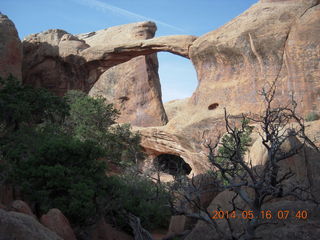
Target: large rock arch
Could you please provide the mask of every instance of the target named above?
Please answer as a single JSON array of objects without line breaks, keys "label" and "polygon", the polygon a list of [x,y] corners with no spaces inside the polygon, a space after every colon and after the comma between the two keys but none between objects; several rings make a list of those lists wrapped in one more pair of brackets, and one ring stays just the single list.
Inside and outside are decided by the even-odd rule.
[{"label": "large rock arch", "polygon": [[71,89],[78,89],[94,95],[103,95],[108,101],[113,102],[122,113],[119,122],[129,122],[136,126],[159,126],[167,123],[167,118],[162,104],[160,83],[158,73],[158,64],[156,52],[167,51],[189,59],[189,48],[196,37],[192,36],[172,36],[153,38],[156,30],[156,25],[152,22],[142,22],[113,27],[86,34],[72,35],[63,30],[56,29],[28,36],[23,42],[24,59],[23,64],[23,81],[28,84],[45,87],[60,95]]},{"label": "large rock arch", "polygon": [[[201,145],[204,137],[208,139],[213,138],[219,129],[223,129],[223,108],[227,107],[228,111],[235,115],[245,112],[259,112],[262,101],[257,92],[267,83],[277,79],[277,98],[281,104],[289,100],[290,93],[294,91],[298,106],[298,111],[303,117],[312,112],[320,113],[319,57],[320,9],[319,0],[291,1],[277,0],[262,0],[229,23],[216,30],[197,38],[192,36],[175,36],[152,38],[157,27],[151,22],[139,23],[116,27],[96,32],[75,36],[60,30],[53,30],[28,37],[24,42],[23,78],[26,83],[50,88],[62,95],[67,89],[80,89],[95,94],[107,90],[113,101],[118,101],[118,105],[125,114],[122,120],[144,127],[166,125],[157,129],[177,137],[178,141],[189,142],[174,150],[173,154],[178,151],[187,152],[183,158],[191,165],[202,161],[194,161],[189,153],[201,153],[205,150]],[[190,59],[196,68],[199,84],[192,97],[172,107],[179,109],[168,123],[161,99],[160,83],[156,71],[158,63],[154,54],[159,51],[167,51]],[[155,151],[162,146],[161,153],[168,153],[172,150],[170,144],[160,145],[156,142],[149,144],[157,137],[146,134],[144,140],[147,149]],[[130,82],[123,80],[119,85],[115,80],[120,78],[116,69],[122,65],[126,71],[125,75],[129,76]],[[105,74],[108,81],[99,88],[95,88],[97,80]],[[112,92],[116,85],[121,89],[130,88],[130,91]],[[150,130],[142,128],[142,133]],[[209,111],[213,105],[217,107]]]}]

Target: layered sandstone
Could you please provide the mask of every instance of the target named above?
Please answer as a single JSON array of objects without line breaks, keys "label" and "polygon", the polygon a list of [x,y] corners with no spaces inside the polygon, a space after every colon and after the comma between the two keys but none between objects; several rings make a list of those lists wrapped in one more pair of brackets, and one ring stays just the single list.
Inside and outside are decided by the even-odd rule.
[{"label": "layered sandstone", "polygon": [[47,88],[60,95],[72,89],[76,89],[88,92],[94,96],[101,95],[114,104],[122,113],[119,122],[128,122],[137,126],[159,126],[167,123],[167,117],[163,108],[161,97],[161,88],[158,73],[158,62],[155,53],[161,51],[167,51],[189,58],[189,47],[196,38],[192,36],[171,36],[152,39],[156,30],[156,25],[152,22],[142,22],[114,27],[95,32],[75,36],[58,29],[31,35],[26,38],[23,43],[24,58],[23,63],[23,81],[28,84]]},{"label": "layered sandstone", "polygon": [[23,82],[38,87],[44,87],[62,96],[67,90],[76,89],[85,91],[90,82],[88,69],[85,67],[81,67],[81,64],[85,63],[85,60],[78,56],[77,53],[84,49],[90,47],[84,42],[62,30],[56,29],[28,36],[23,42],[23,55],[24,53],[22,70],[23,74]]},{"label": "layered sandstone", "polygon": [[[178,136],[180,141],[190,142],[185,147],[184,151],[203,153],[207,151],[202,144],[210,139],[214,140],[225,131],[224,114],[224,108],[235,117],[247,112],[260,113],[263,109],[263,100],[259,93],[262,88],[268,86],[268,82],[276,81],[277,90],[275,105],[286,105],[290,100],[290,95],[293,93],[298,106],[297,112],[304,117],[311,112],[319,113],[320,99],[320,64],[319,60],[320,52],[320,10],[319,1],[308,0],[304,1],[267,1],[257,3],[238,17],[216,30],[197,38],[189,48],[189,56],[195,67],[198,75],[199,85],[189,100],[168,103],[167,107],[170,121],[161,131]],[[205,163],[208,159],[204,158],[195,162]],[[186,157],[186,162],[195,161]],[[170,151],[169,144],[166,151]],[[156,145],[153,149],[159,149]],[[165,145],[161,144],[163,150]]]},{"label": "layered sandstone", "polygon": [[[160,80],[158,74],[158,63],[156,54],[149,55],[136,57],[126,62],[113,67],[107,70],[98,78],[96,82],[90,90],[89,95],[94,96],[103,96],[109,102],[114,103],[115,107],[120,110],[121,114],[118,122],[129,122],[133,125],[138,126],[152,126],[163,125],[168,121],[162,105]],[[142,40],[151,38],[155,35],[156,25],[150,22],[131,24],[123,26],[119,26],[106,29],[91,33],[78,35],[79,37],[87,42],[92,47],[83,53],[82,53],[89,62],[92,56],[95,60],[100,55],[92,49],[105,49],[98,52],[114,51],[109,47],[118,44],[127,44],[128,40],[132,41],[141,39]],[[122,60],[118,55],[111,59],[110,66]],[[116,60],[117,56],[121,60]],[[103,65],[107,65],[105,61]]]},{"label": "layered sandstone", "polygon": [[[144,126],[164,125],[168,119],[162,106],[160,85],[156,69],[158,64],[154,55],[149,55],[159,51],[168,51],[191,59],[196,69],[199,81],[199,85],[192,97],[176,107],[170,114],[170,122],[162,129],[141,129],[144,147],[150,152],[183,154],[189,164],[195,167],[197,172],[204,168],[205,157],[194,158],[193,154],[203,155],[206,150],[203,146],[203,142],[216,136],[224,129],[223,108],[227,107],[228,112],[235,115],[245,112],[259,113],[262,99],[258,93],[268,82],[277,81],[277,103],[286,103],[293,92],[298,105],[298,111],[304,116],[311,112],[319,112],[319,50],[320,16],[318,1],[314,0],[296,1],[285,1],[263,0],[252,7],[235,19],[218,29],[198,38],[190,36],[171,36],[152,39],[156,28],[152,22],[132,24],[111,28],[96,32],[74,36],[58,30],[29,37],[24,44],[26,54],[24,68],[25,82],[53,88],[61,94],[70,89],[81,89],[93,95],[102,95],[115,104],[123,112],[119,122],[130,122],[134,125]],[[160,140],[159,134],[173,137],[171,141]]]},{"label": "layered sandstone", "polygon": [[226,107],[234,113],[257,111],[262,100],[258,93],[267,82],[277,81],[278,93],[277,99],[282,103],[286,102],[289,98],[290,93],[294,93],[295,98],[299,106],[299,113],[306,114],[311,111],[319,111],[319,61],[320,41],[319,37],[320,31],[320,8],[317,1],[313,0],[297,1],[271,1],[267,0],[254,5],[240,16],[218,29],[198,38],[192,45],[190,49],[190,57],[197,71],[199,81],[199,85],[192,97],[191,103],[199,107],[207,107],[213,103],[218,103],[220,107]]},{"label": "layered sandstone", "polygon": [[15,77],[21,80],[21,75],[22,53],[22,49],[20,40],[16,29],[14,24],[6,15],[0,14],[0,77],[7,78],[11,73]]}]

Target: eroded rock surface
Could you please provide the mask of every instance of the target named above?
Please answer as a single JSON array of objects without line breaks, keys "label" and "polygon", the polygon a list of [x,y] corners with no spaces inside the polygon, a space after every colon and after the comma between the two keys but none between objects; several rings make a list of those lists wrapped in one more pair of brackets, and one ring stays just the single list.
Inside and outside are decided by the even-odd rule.
[{"label": "eroded rock surface", "polygon": [[28,36],[23,42],[23,55],[24,53],[22,72],[23,70],[23,79],[24,83],[32,85],[36,87],[44,87],[54,92],[59,95],[63,95],[67,90],[76,89],[85,91],[90,84],[88,67],[83,66],[85,60],[75,54],[84,49],[90,47],[86,43],[69,34],[63,30],[56,29]]},{"label": "eroded rock surface", "polygon": [[[113,67],[105,71],[98,79],[91,89],[88,95],[95,96],[102,96],[106,98],[108,102],[114,103],[116,108],[120,110],[121,114],[117,122],[129,122],[133,125],[138,126],[158,126],[167,123],[167,118],[162,103],[160,82],[158,72],[158,61],[155,53],[150,55],[136,57],[126,62]],[[93,47],[98,48],[108,48],[113,45],[118,44],[127,44],[128,40],[142,40],[151,38],[155,35],[156,25],[150,22],[144,22],[146,23],[132,24],[114,27],[88,34],[78,36],[92,46],[87,53],[91,54],[94,58],[98,56],[92,50]],[[111,65],[124,59],[116,60],[116,56],[111,59]],[[122,57],[117,55],[120,59]]]},{"label": "eroded rock surface", "polygon": [[[319,112],[320,87],[319,82],[320,20],[320,12],[319,1],[313,0],[297,1],[263,0],[253,6],[238,17],[218,29],[198,38],[191,36],[170,36],[151,39],[157,26],[150,22],[132,24],[111,28],[96,32],[74,36],[60,30],[43,33],[28,38],[24,45],[27,54],[24,66],[25,81],[38,85],[54,88],[61,94],[72,88],[81,89],[93,95],[102,95],[115,104],[123,112],[119,122],[129,122],[138,126],[152,126],[165,124],[167,120],[161,101],[161,91],[156,69],[158,64],[154,55],[147,55],[160,51],[168,51],[191,59],[197,71],[200,84],[192,97],[174,110],[167,125],[159,130],[169,136],[177,136],[177,143],[169,144],[158,144],[153,135],[147,133],[144,142],[150,142],[145,148],[155,152],[161,148],[169,153],[181,142],[189,142],[182,147],[177,147],[174,151],[201,155],[204,150],[203,142],[215,136],[224,128],[223,115],[223,108],[227,107],[228,112],[235,115],[245,112],[259,113],[262,100],[258,93],[268,82],[277,80],[277,101],[282,104],[288,102],[291,93],[295,94],[299,113],[305,115],[311,112]],[[205,159],[194,160],[193,165],[201,164]],[[116,67],[114,66],[132,59],[132,60]]]},{"label": "eroded rock surface", "polygon": [[30,240],[30,239],[37,240],[64,240],[58,236],[42,225],[36,220],[32,217],[25,214],[14,212],[7,212],[1,209],[0,210],[0,239],[7,239]]},{"label": "eroded rock surface", "polygon": [[118,122],[128,122],[137,126],[159,126],[167,123],[167,118],[162,104],[160,83],[158,73],[158,62],[155,53],[161,51],[168,51],[189,58],[188,51],[189,47],[196,38],[192,36],[171,36],[152,39],[156,30],[156,25],[152,22],[143,22],[114,27],[99,31],[75,36],[61,30],[52,30],[28,36],[23,42],[24,59],[23,64],[23,78],[25,83],[50,89],[59,95],[63,95],[67,91],[73,89],[81,90],[95,96],[101,95],[115,104],[122,114]]},{"label": "eroded rock surface", "polygon": [[226,107],[234,113],[257,111],[261,102],[258,92],[266,83],[276,79],[279,92],[277,99],[284,104],[289,98],[289,94],[294,92],[300,113],[306,114],[311,111],[319,111],[319,61],[320,41],[318,36],[320,32],[320,8],[317,1],[311,0],[304,1],[263,1],[254,5],[238,17],[216,30],[198,38],[192,45],[190,49],[190,56],[198,74],[199,85],[191,100],[192,104],[200,107],[207,107],[212,103],[218,103],[220,107]]},{"label": "eroded rock surface", "polygon": [[33,213],[29,205],[25,202],[21,200],[16,200],[12,202],[11,206],[11,210],[17,212],[29,215],[30,216],[37,220],[37,218]]},{"label": "eroded rock surface", "polygon": [[[294,97],[298,105],[297,112],[304,117],[311,112],[319,113],[320,99],[319,83],[320,79],[320,41],[319,37],[320,31],[320,8],[319,1],[308,0],[304,1],[263,1],[256,4],[239,16],[220,28],[196,39],[190,47],[189,55],[197,71],[199,85],[190,99],[167,104],[168,113],[170,121],[160,130],[179,137],[179,141],[189,142],[187,151],[200,153],[206,151],[202,144],[211,138],[214,142],[216,136],[225,132],[224,113],[222,108],[226,107],[228,114],[241,117],[241,113],[251,112],[260,114],[263,109],[263,98],[258,94],[262,87],[267,87],[267,82],[271,82],[277,79],[277,91],[275,103],[283,106],[290,101],[290,94],[294,92]],[[196,160],[202,163],[207,161],[205,156],[202,160]],[[156,145],[154,149],[160,148]],[[213,110],[210,106],[215,106]]]},{"label": "eroded rock surface", "polygon": [[124,232],[121,231],[117,229],[110,224],[106,223],[105,219],[101,218],[103,219],[99,219],[97,223],[91,226],[87,229],[87,235],[86,233],[88,239],[97,240],[133,240],[133,237]]},{"label": "eroded rock surface", "polygon": [[0,14],[0,77],[7,78],[11,73],[15,77],[21,80],[21,75],[22,53],[22,49],[20,40],[16,29],[14,24],[6,15]]},{"label": "eroded rock surface", "polygon": [[68,220],[59,209],[50,209],[46,215],[41,216],[40,221],[43,225],[52,231],[65,240],[77,240]]},{"label": "eroded rock surface", "polygon": [[144,165],[144,169],[150,169],[153,165],[153,160],[158,156],[162,154],[171,154],[176,156],[180,156],[186,163],[190,165],[191,169],[191,174],[200,174],[208,169],[208,161],[203,161],[206,157],[206,152],[199,152],[186,138],[170,133],[164,129],[153,127],[155,128],[144,128],[134,129],[139,131],[142,137],[141,145],[144,149],[148,156],[148,161],[147,159]]}]

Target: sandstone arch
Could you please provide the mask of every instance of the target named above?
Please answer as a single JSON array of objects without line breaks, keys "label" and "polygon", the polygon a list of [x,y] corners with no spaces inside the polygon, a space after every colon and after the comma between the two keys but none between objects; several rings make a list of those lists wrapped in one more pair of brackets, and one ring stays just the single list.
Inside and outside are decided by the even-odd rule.
[{"label": "sandstone arch", "polygon": [[[294,91],[299,108],[299,112],[304,115],[311,111],[319,112],[319,26],[320,6],[318,0],[293,1],[262,0],[231,22],[216,30],[197,38],[190,36],[176,36],[156,38],[152,39],[156,30],[155,24],[151,22],[138,23],[115,27],[96,32],[74,36],[62,30],[53,30],[27,37],[24,42],[23,78],[26,83],[51,89],[61,95],[69,89],[80,89],[88,92],[100,76],[108,70],[115,69],[114,65],[127,61],[123,68],[127,68],[134,64],[136,72],[144,72],[144,79],[137,84],[138,75],[130,78],[130,82],[112,83],[122,89],[130,88],[133,83],[137,86],[130,89],[131,93],[125,92],[118,95],[110,91],[111,99],[118,99],[123,106],[123,112],[127,114],[124,119],[136,126],[158,126],[167,124],[167,117],[162,105],[159,78],[150,79],[149,74],[156,75],[156,71],[150,71],[150,68],[157,69],[157,60],[153,52],[168,51],[191,59],[197,71],[199,86],[191,98],[185,101],[179,111],[157,135],[145,136],[143,146],[151,152],[180,154],[192,167],[194,173],[203,172],[202,162],[206,155],[202,153],[201,143],[205,131],[208,138],[212,137],[216,129],[222,129],[221,120],[224,114],[220,111],[226,106],[234,115],[249,111],[258,112],[261,101],[257,93],[265,83],[279,77],[278,85],[280,102],[285,102],[288,98],[288,93]],[[208,112],[208,104],[219,103],[219,108]],[[110,83],[114,82],[112,75],[117,71],[110,71]],[[173,140],[162,139],[166,135],[174,136]],[[141,97],[136,103],[130,104],[137,96]]]},{"label": "sandstone arch", "polygon": [[56,29],[28,36],[23,42],[24,57],[23,62],[23,81],[28,84],[47,88],[59,95],[64,95],[69,89],[78,89],[93,95],[102,95],[115,105],[122,113],[118,122],[128,122],[136,126],[157,126],[166,124],[168,120],[162,104],[161,90],[158,72],[158,61],[155,52],[166,51],[189,59],[189,49],[196,37],[192,36],[170,36],[153,38],[156,30],[156,25],[152,22],[142,22],[113,27],[95,32],[85,34],[73,35],[63,30]]},{"label": "sandstone arch", "polygon": [[[80,52],[79,56],[85,60],[83,64],[84,68],[88,68],[89,71],[94,72],[95,79],[92,79],[87,87],[90,89],[97,80],[97,79],[103,72],[112,67],[128,61],[136,57],[150,55],[159,52],[163,51],[168,52],[190,59],[189,54],[189,49],[192,44],[196,39],[196,36],[184,35],[177,35],[175,36],[167,36],[144,40],[139,41],[129,42],[129,44],[122,44],[107,46],[100,45],[87,48]],[[70,55],[65,55],[66,58],[71,57]]]},{"label": "sandstone arch", "polygon": [[[34,83],[35,79],[40,74],[43,81],[52,81],[56,83],[64,76],[53,75],[53,71],[65,75],[68,70],[70,78],[77,78],[74,82],[73,86],[69,86],[64,88],[54,89],[58,94],[62,94],[68,89],[73,88],[77,88],[88,92],[99,78],[102,73],[111,68],[139,56],[147,56],[162,51],[166,51],[189,59],[189,48],[196,39],[196,37],[188,35],[181,35],[160,37],[151,39],[133,40],[129,38],[121,41],[107,42],[104,44],[97,40],[97,42],[90,42],[91,45],[87,44],[86,39],[83,35],[74,36],[63,30],[53,29],[45,32],[28,36],[23,42],[24,57],[23,74],[24,81],[28,83]],[[149,37],[153,36],[156,28],[154,23],[150,22],[123,25],[127,28],[141,27],[146,31],[154,31]],[[46,75],[43,74],[44,70],[50,70],[46,71]]]}]

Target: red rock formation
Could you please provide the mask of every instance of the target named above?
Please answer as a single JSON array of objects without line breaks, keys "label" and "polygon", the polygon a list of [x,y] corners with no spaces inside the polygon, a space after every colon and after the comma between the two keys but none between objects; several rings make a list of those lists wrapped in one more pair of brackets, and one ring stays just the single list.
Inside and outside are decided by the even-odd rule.
[{"label": "red rock formation", "polygon": [[[194,38],[189,36],[164,37],[156,39],[144,40],[154,36],[156,28],[155,24],[151,22],[143,22],[110,28],[93,33],[79,35],[79,38],[61,30],[51,30],[38,34],[31,35],[24,40],[23,45],[24,58],[23,63],[23,81],[28,84],[47,88],[61,95],[72,88],[88,92],[92,88],[90,95],[103,95],[109,102],[113,102],[122,112],[119,122],[129,122],[134,125],[141,126],[155,126],[167,124],[167,118],[161,101],[161,90],[158,73],[158,66],[157,57],[153,53],[160,51],[169,51],[187,57],[188,49]],[[110,68],[126,61],[129,62],[105,71]]]},{"label": "red rock formation", "polygon": [[[149,54],[159,51],[168,51],[191,59],[197,71],[200,84],[191,99],[176,111],[168,124],[158,131],[174,137],[178,142],[161,144],[157,136],[147,133],[143,143],[148,152],[161,153],[179,153],[199,174],[204,168],[205,157],[196,158],[192,155],[205,156],[202,142],[213,137],[224,127],[222,110],[225,106],[231,114],[236,115],[245,112],[259,112],[262,101],[258,93],[265,84],[277,79],[278,94],[277,98],[279,103],[287,103],[290,93],[294,92],[299,111],[303,116],[312,111],[319,112],[320,94],[319,75],[320,27],[319,1],[314,0],[296,1],[272,1],[266,0],[258,3],[226,25],[199,38],[188,36],[173,36],[148,39],[154,35],[155,24],[148,22],[117,27],[76,37],[61,31],[50,31],[27,38],[24,44],[25,53],[24,70],[25,82],[54,89],[61,94],[67,90],[75,88],[89,91],[97,80],[100,78],[90,94],[97,95],[102,93],[123,111],[121,122],[128,121],[139,126],[163,125],[166,121],[160,98],[161,94],[158,81],[153,81],[151,85],[145,84],[150,77],[149,72],[155,73],[156,61],[151,57],[142,57],[134,59],[116,70],[105,71],[111,67],[141,55]],[[208,111],[208,106],[214,102],[220,105],[214,111]],[[153,71],[147,71],[150,65],[154,66]],[[115,82],[114,74],[120,80]],[[134,39],[128,42],[127,38]]]},{"label": "red rock formation", "polygon": [[52,209],[45,215],[44,215],[40,218],[40,222],[46,227],[57,234],[58,235],[65,240],[77,240],[68,220],[59,209]]},{"label": "red rock formation", "polygon": [[190,48],[190,56],[198,73],[199,85],[192,97],[191,103],[200,108],[212,102],[218,102],[220,106],[228,108],[233,113],[238,113],[252,111],[258,111],[261,103],[258,92],[266,83],[276,79],[279,91],[278,98],[279,102],[284,103],[289,99],[290,93],[294,91],[300,113],[305,114],[311,111],[319,111],[320,101],[319,69],[320,33],[320,15],[318,2],[313,0],[305,1],[265,1],[256,4],[248,10],[224,26],[197,39]]},{"label": "red rock formation", "polygon": [[[89,95],[94,96],[102,96],[106,98],[108,102],[114,103],[116,108],[120,110],[121,114],[117,122],[129,122],[133,125],[140,126],[152,126],[163,125],[168,121],[162,105],[160,83],[158,73],[158,63],[156,54],[150,55],[136,57],[125,63],[120,64],[109,69],[104,72],[90,90]],[[80,38],[85,40],[92,47],[100,47],[105,48],[115,44],[126,44],[126,42],[135,40],[153,38],[156,28],[153,23],[147,22],[146,23],[132,24],[114,27],[89,34],[79,35]],[[114,57],[111,62],[111,65],[118,62]],[[93,54],[96,58],[98,55]]]},{"label": "red rock formation", "polygon": [[21,79],[22,50],[21,43],[16,29],[14,24],[6,15],[0,14],[0,77],[6,78],[10,74],[19,79]]},{"label": "red rock formation", "polygon": [[32,217],[25,214],[14,212],[7,212],[1,209],[0,210],[0,238],[3,239],[33,240],[63,240],[63,239],[42,225],[36,220]]},{"label": "red rock formation", "polygon": [[31,209],[27,203],[21,200],[16,200],[12,202],[11,206],[11,210],[17,212],[21,213],[26,214],[36,219],[37,219],[35,215],[33,213]]},{"label": "red rock formation", "polygon": [[59,95],[63,95],[68,90],[73,89],[86,90],[88,84],[89,72],[86,67],[81,66],[81,64],[86,62],[78,56],[76,54],[89,46],[82,41],[62,30],[48,30],[48,31],[38,34],[31,35],[23,41],[23,55],[24,53],[22,70],[23,74],[23,82],[38,87],[44,87],[53,91]]}]

